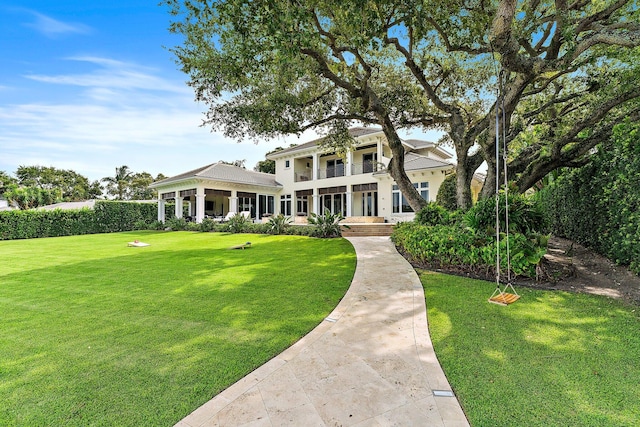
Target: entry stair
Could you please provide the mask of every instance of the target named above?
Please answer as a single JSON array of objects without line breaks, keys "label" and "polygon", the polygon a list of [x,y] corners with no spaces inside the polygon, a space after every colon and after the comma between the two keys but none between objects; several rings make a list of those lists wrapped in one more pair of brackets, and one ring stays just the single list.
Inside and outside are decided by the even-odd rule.
[{"label": "entry stair", "polygon": [[353,223],[355,224],[346,224],[351,228],[347,228],[343,225],[341,228],[343,237],[358,237],[381,236],[391,236],[393,229],[394,224],[390,223],[377,223],[359,224]]}]

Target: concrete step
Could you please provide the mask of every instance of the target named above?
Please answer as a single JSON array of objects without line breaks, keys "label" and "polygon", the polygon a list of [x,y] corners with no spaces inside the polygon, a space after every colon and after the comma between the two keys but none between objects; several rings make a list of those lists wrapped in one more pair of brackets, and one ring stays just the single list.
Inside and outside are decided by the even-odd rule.
[{"label": "concrete step", "polygon": [[376,223],[372,224],[347,224],[351,228],[342,227],[342,235],[346,237],[354,237],[377,236],[390,236],[392,233],[394,224],[382,223]]}]

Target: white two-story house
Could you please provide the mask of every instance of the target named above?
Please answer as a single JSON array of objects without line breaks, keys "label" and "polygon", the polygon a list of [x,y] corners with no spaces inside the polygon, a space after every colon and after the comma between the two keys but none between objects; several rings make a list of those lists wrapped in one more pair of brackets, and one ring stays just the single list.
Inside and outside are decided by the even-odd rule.
[{"label": "white two-story house", "polygon": [[[322,214],[326,210],[346,216],[346,222],[395,222],[412,219],[414,214],[386,169],[392,156],[382,129],[357,127],[349,130],[356,142],[343,157],[323,147],[319,139],[269,154],[266,158],[275,161],[276,175],[257,172],[222,163],[215,163],[151,184],[158,192],[158,219],[164,222],[165,202],[172,199],[176,201],[176,217],[182,217],[182,206],[187,203],[191,218],[198,222],[207,217],[223,218],[229,212],[248,211],[255,221],[280,213],[294,218],[298,222],[306,222],[306,217],[312,213]],[[446,176],[454,171],[450,154],[431,142],[410,139],[403,141],[405,148],[405,170],[416,188],[427,201],[434,201],[440,186]]]}]

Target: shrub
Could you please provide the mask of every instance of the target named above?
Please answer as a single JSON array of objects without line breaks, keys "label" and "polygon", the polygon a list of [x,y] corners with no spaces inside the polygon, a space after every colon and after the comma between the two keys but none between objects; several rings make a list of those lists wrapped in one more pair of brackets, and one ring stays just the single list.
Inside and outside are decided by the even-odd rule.
[{"label": "shrub", "polygon": [[[538,232],[542,232],[546,230],[546,220],[541,206],[531,198],[524,195],[513,193],[509,193],[508,197],[509,217],[509,233],[522,233],[526,235]],[[464,219],[466,225],[476,230],[495,235],[496,217],[496,205],[495,198],[486,198],[481,200],[465,214]],[[499,203],[500,231],[507,231],[505,197],[504,192],[500,192]]]},{"label": "shrub", "polygon": [[[395,225],[391,240],[415,262],[434,268],[454,268],[458,271],[466,271],[471,270],[479,274],[484,274],[487,278],[491,275],[495,275],[496,253],[497,242],[490,235],[459,225],[444,225],[426,226],[411,222],[406,222]],[[509,234],[509,246],[511,273],[512,277],[520,276],[529,277],[535,277],[537,266],[546,252],[547,236],[536,234],[529,236],[519,233]],[[500,243],[501,263],[500,267],[502,272],[506,272],[508,268],[507,253],[507,238],[503,233]]]},{"label": "shrub", "polygon": [[453,211],[457,209],[457,202],[456,198],[457,194],[456,181],[456,175],[455,173],[446,177],[442,183],[437,194],[436,198],[436,202],[443,207],[448,210]]},{"label": "shrub", "polygon": [[177,218],[173,217],[175,218],[170,218],[165,221],[165,228],[170,230],[173,231],[182,231],[186,229],[187,227],[187,222],[185,218]]},{"label": "shrub", "polygon": [[640,172],[640,123],[625,122],[615,126],[612,139],[599,146],[597,153],[593,155],[591,163],[583,167],[564,174],[556,181],[541,191],[538,195],[554,234],[572,239],[593,249],[621,265],[628,265],[636,274],[640,274]]},{"label": "shrub", "polygon": [[440,224],[444,225],[449,224],[449,212],[443,207],[437,203],[431,202],[417,212],[414,219],[415,222],[422,225],[429,225],[431,226]]},{"label": "shrub", "polygon": [[217,223],[213,220],[209,218],[204,218],[206,219],[203,219],[200,225],[200,231],[205,232],[210,232],[215,230],[216,228]]},{"label": "shrub", "polygon": [[248,228],[251,220],[244,216],[245,215],[237,214],[230,218],[226,225],[227,230],[232,233],[241,233],[246,232]]},{"label": "shrub", "polygon": [[157,204],[153,203],[99,201],[95,204],[94,209],[64,210],[57,209],[52,211],[35,210],[21,211],[8,211],[0,212],[0,240],[65,236],[125,231],[152,227],[157,216]]},{"label": "shrub", "polygon": [[274,234],[276,235],[280,234],[284,234],[287,228],[288,228],[292,221],[291,217],[287,217],[282,214],[278,214],[280,215],[270,217],[267,225],[267,229],[270,234]]},{"label": "shrub", "polygon": [[[345,218],[339,213],[333,214],[326,208],[323,215],[318,215],[312,212],[308,219],[308,223],[316,227],[314,233],[315,237],[329,238],[341,236],[341,226],[339,222]],[[344,227],[348,228],[350,227],[345,225]]]}]

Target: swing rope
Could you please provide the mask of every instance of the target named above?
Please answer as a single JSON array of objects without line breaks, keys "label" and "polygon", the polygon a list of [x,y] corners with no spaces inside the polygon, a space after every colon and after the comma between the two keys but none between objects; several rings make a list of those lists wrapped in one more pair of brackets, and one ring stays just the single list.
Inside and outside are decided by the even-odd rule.
[{"label": "swing rope", "polygon": [[[510,246],[509,245],[509,213],[508,192],[507,159],[506,126],[506,116],[504,104],[504,92],[503,88],[504,70],[499,72],[498,83],[498,92],[495,107],[495,128],[496,162],[495,166],[496,174],[495,204],[496,222],[496,288],[488,301],[494,303],[501,305],[507,305],[517,301],[520,297],[515,290],[511,282]],[[504,181],[505,205],[505,224],[507,275],[507,284],[501,290],[501,265],[500,242],[500,203],[499,199],[500,183],[500,139],[501,135],[503,145],[502,158]],[[500,126],[500,111],[502,114],[502,126]],[[513,293],[506,292],[509,288]]]}]

